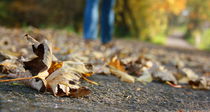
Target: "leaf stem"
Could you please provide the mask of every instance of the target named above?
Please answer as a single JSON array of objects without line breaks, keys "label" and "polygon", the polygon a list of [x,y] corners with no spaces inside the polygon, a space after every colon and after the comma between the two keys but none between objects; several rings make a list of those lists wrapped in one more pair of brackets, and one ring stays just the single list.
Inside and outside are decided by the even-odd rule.
[{"label": "leaf stem", "polygon": [[25,80],[29,79],[40,78],[38,76],[34,76],[32,77],[28,77],[20,78],[12,79],[0,80],[0,82],[9,82],[14,81]]},{"label": "leaf stem", "polygon": [[89,83],[96,85],[100,85],[98,83],[88,79],[86,77],[82,76],[83,79]]}]

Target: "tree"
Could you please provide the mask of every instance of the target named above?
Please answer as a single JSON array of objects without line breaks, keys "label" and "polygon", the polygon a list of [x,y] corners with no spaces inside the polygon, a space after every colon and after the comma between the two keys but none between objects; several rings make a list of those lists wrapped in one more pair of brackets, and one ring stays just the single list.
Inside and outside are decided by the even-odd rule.
[{"label": "tree", "polygon": [[189,12],[187,19],[188,21],[187,26],[187,30],[184,37],[189,38],[193,37],[193,33],[195,32],[200,33],[202,32],[202,27],[205,22],[210,19],[210,0],[201,0],[203,1],[195,0],[188,0],[187,8],[188,14]]},{"label": "tree", "polygon": [[130,31],[137,37],[143,40],[151,40],[160,34],[163,34],[167,28],[168,24],[168,13],[171,13],[178,14],[183,10],[184,10],[186,4],[186,0],[119,0],[117,4],[116,13],[117,11],[117,18],[118,24],[125,24],[126,27],[129,27]]}]

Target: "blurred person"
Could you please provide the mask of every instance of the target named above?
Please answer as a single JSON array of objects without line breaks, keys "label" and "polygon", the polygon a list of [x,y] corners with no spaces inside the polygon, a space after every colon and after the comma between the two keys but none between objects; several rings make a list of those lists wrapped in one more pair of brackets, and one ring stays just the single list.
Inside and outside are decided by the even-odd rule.
[{"label": "blurred person", "polygon": [[100,1],[102,2],[101,13],[101,18],[100,23],[101,27],[101,42],[102,44],[106,44],[110,42],[112,39],[113,28],[114,20],[114,13],[113,9],[115,2],[115,0],[86,0],[86,5],[84,17],[84,37],[85,41],[91,41],[96,39],[98,34],[98,23],[99,15],[98,10],[99,12],[99,7]]}]

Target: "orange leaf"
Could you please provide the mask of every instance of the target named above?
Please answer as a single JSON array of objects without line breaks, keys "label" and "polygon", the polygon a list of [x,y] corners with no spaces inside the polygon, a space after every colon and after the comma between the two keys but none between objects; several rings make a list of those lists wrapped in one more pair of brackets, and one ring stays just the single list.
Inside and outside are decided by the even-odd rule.
[{"label": "orange leaf", "polygon": [[123,65],[121,64],[120,60],[116,57],[112,58],[112,59],[109,63],[108,65],[112,66],[119,70],[123,72],[127,72],[126,71]]},{"label": "orange leaf", "polygon": [[48,73],[50,74],[57,70],[58,69],[62,67],[63,63],[64,62],[59,62],[53,61],[50,68],[49,67]]},{"label": "orange leaf", "polygon": [[92,76],[92,73],[87,73],[83,74],[84,77],[88,77]]}]

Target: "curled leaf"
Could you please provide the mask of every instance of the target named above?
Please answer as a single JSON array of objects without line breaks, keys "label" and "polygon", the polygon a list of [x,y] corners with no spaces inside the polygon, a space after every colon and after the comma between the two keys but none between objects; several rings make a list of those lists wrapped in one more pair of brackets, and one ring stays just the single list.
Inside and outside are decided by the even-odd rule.
[{"label": "curled leaf", "polygon": [[[33,51],[35,55],[36,53],[37,57],[29,61],[23,62],[24,63],[24,67],[25,69],[30,71],[33,75],[37,75],[40,71],[41,72],[48,70],[50,68],[52,61],[52,52],[50,46],[48,46],[48,42],[46,41],[47,40],[43,41],[43,43],[38,44],[40,45],[36,45],[37,43],[34,45],[32,45]],[[40,66],[37,66],[38,65]]]},{"label": "curled leaf", "polygon": [[32,44],[33,52],[37,57],[34,58],[28,61],[19,62],[18,60],[9,61],[5,61],[0,63],[0,72],[9,74],[8,77],[11,77],[16,79],[0,80],[0,82],[15,81],[20,81],[26,85],[31,87],[39,91],[47,91],[51,92],[56,96],[72,96],[77,97],[86,95],[90,93],[90,90],[84,87],[80,87],[80,83],[79,80],[83,77],[91,76],[92,74],[92,65],[82,63],[82,62],[69,61],[63,62],[57,61],[57,58],[52,54],[52,50],[51,45],[47,42],[49,41],[45,40],[41,42],[36,41],[35,39],[28,35],[26,35],[27,40]]}]

